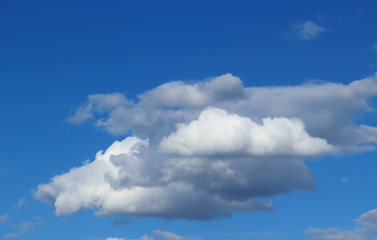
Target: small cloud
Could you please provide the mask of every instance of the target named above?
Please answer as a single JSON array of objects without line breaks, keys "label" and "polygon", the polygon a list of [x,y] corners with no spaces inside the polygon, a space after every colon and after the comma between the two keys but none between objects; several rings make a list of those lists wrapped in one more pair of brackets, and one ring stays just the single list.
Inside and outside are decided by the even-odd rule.
[{"label": "small cloud", "polygon": [[133,219],[121,218],[123,219],[118,219],[113,221],[113,225],[117,226],[120,225],[127,225],[133,222]]},{"label": "small cloud", "polygon": [[373,52],[377,53],[377,44],[374,44],[371,48],[372,52]]},{"label": "small cloud", "polygon": [[319,26],[315,23],[311,21],[307,21],[305,22],[300,22],[295,24],[292,28],[292,32],[295,37],[300,40],[311,40],[316,38],[322,33],[327,30],[323,27]]},{"label": "small cloud", "polygon": [[5,223],[9,221],[10,217],[8,214],[3,214],[5,215],[0,216],[0,223]]},{"label": "small cloud", "polygon": [[349,179],[351,178],[348,177],[344,177],[341,179],[341,183],[349,183]]},{"label": "small cloud", "polygon": [[21,199],[16,203],[18,204],[11,206],[15,209],[19,209],[24,206],[26,205],[26,200],[23,198]]}]

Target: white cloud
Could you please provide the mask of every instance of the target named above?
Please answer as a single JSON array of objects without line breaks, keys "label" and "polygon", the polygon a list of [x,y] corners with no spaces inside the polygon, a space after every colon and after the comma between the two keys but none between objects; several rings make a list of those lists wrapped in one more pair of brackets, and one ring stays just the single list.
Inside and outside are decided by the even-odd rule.
[{"label": "white cloud", "polygon": [[114,134],[134,134],[122,141],[113,143],[105,152],[99,152],[93,161],[54,177],[49,183],[40,185],[33,196],[51,204],[58,214],[68,215],[84,209],[95,208],[98,215],[150,216],[171,219],[181,218],[205,220],[228,215],[232,213],[273,209],[272,204],[264,199],[296,189],[305,190],[314,189],[315,183],[312,175],[302,158],[370,149],[377,143],[377,127],[358,124],[358,117],[373,111],[371,99],[377,95],[376,75],[346,85],[331,83],[276,87],[244,87],[239,78],[227,74],[216,78],[194,83],[175,82],[165,84],[139,95],[139,101],[132,103],[119,93],[106,95],[102,94],[90,96],[88,101],[72,118],[85,119],[87,115],[97,120],[96,125]]},{"label": "white cloud", "polygon": [[331,240],[376,240],[377,238],[371,234],[377,231],[377,209],[373,209],[363,214],[356,220],[357,226],[352,230],[344,230],[341,228],[331,228],[327,229],[313,228],[309,228],[305,233],[312,235],[314,239]]},{"label": "white cloud", "polygon": [[245,154],[253,156],[261,156],[282,155],[305,156],[317,155],[331,152],[332,148],[325,140],[318,138],[314,138],[308,135],[304,128],[304,124],[299,119],[275,118],[266,118],[262,119],[263,125],[259,125],[248,118],[240,116],[236,114],[229,114],[223,110],[215,108],[209,108],[200,113],[198,120],[194,120],[187,124],[179,124],[176,131],[161,141],[160,146],[163,150],[172,153],[189,156],[202,155],[227,154]]},{"label": "white cloud", "polygon": [[[305,189],[312,188],[314,184],[311,173],[301,161],[295,160],[276,160],[276,165],[270,166],[274,160],[241,158],[232,160],[226,159],[209,160],[208,158],[169,158],[148,148],[148,141],[139,139],[135,137],[129,137],[121,142],[116,142],[104,152],[97,153],[95,161],[71,170],[67,173],[59,176],[55,176],[49,184],[40,184],[34,196],[45,201],[50,201],[56,210],[57,214],[69,215],[82,209],[94,207],[98,209],[97,214],[106,215],[154,216],[172,219],[177,218],[200,219],[204,220],[223,215],[227,215],[234,211],[238,212],[274,209],[269,203],[259,201],[257,197],[267,197],[296,188]],[[268,169],[276,178],[257,173]]]},{"label": "white cloud", "polygon": [[324,27],[319,26],[315,23],[311,21],[308,21],[304,22],[298,23],[293,26],[294,32],[297,38],[303,40],[309,40],[317,38],[318,36],[326,30]]}]

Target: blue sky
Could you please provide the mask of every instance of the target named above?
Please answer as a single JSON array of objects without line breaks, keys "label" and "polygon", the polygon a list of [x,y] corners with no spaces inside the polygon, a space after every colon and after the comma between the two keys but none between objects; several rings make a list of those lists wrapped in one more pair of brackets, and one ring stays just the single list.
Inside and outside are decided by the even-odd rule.
[{"label": "blue sky", "polygon": [[[371,240],[377,229],[376,154],[377,132],[376,128],[377,62],[376,1],[266,1],[257,3],[253,1],[112,1],[5,1],[0,2],[0,70],[1,92],[0,185],[2,190],[0,209],[0,237],[7,239],[105,240],[128,239],[152,240],[223,239],[253,240],[350,239]],[[107,149],[109,154],[95,154]]]}]

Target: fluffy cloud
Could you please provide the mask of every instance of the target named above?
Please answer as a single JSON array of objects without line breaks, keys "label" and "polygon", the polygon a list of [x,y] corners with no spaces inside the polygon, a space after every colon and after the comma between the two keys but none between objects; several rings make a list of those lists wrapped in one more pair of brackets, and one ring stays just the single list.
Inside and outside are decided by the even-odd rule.
[{"label": "fluffy cloud", "polygon": [[314,239],[331,240],[373,240],[377,239],[376,237],[371,235],[372,233],[377,231],[377,209],[373,209],[361,215],[356,221],[357,225],[354,230],[347,231],[340,228],[318,229],[320,228],[309,228],[306,232],[307,234],[312,235]]},{"label": "fluffy cloud", "polygon": [[181,124],[177,126],[178,130],[162,140],[160,144],[161,148],[167,152],[190,156],[201,155],[226,154],[245,154],[253,156],[285,155],[302,156],[318,155],[331,152],[332,148],[325,140],[318,138],[314,138],[308,135],[304,128],[304,124],[299,120],[295,119],[291,120],[286,118],[266,118],[262,119],[263,125],[259,125],[248,118],[240,116],[236,114],[228,114],[226,111],[214,108],[210,108],[202,112],[197,120],[192,121],[188,124]]},{"label": "fluffy cloud", "polygon": [[97,119],[95,125],[113,134],[134,134],[121,141],[115,141],[105,152],[99,151],[94,160],[55,177],[49,183],[39,185],[34,197],[51,204],[58,214],[70,215],[83,209],[94,208],[99,215],[153,216],[171,219],[181,218],[205,220],[228,215],[232,213],[274,209],[268,198],[296,189],[305,190],[313,189],[315,185],[314,178],[302,158],[370,149],[377,143],[377,127],[358,124],[358,118],[373,111],[371,100],[377,93],[376,75],[346,85],[331,83],[316,84],[312,83],[299,86],[271,87],[244,87],[240,79],[229,74],[221,76],[196,83],[174,82],[164,84],[138,96],[139,100],[130,101],[120,93],[90,95],[87,101],[70,119],[84,120],[89,118]]},{"label": "fluffy cloud", "polygon": [[[160,156],[149,148],[148,141],[133,137],[129,137],[121,142],[115,142],[104,153],[98,152],[94,161],[80,167],[71,169],[68,173],[59,176],[55,176],[49,184],[43,184],[38,187],[35,197],[50,202],[54,207],[58,215],[63,214],[68,215],[86,208],[94,207],[98,209],[97,214],[106,215],[115,215],[152,216],[170,218],[208,219],[222,215],[227,215],[234,211],[271,210],[272,206],[267,202],[260,202],[256,197],[266,197],[290,190],[295,187],[302,188],[312,188],[314,184],[309,170],[300,161],[288,160],[288,163],[281,162],[275,166],[269,166],[273,162],[260,159],[241,158],[231,161],[227,159],[215,159],[210,161],[206,158],[180,158]],[[276,171],[276,179],[257,173],[265,170]]]},{"label": "fluffy cloud", "polygon": [[326,29],[323,27],[318,26],[317,24],[311,21],[305,21],[307,22],[303,22],[295,24],[293,28],[294,30],[294,32],[297,38],[303,40],[309,40],[317,38],[320,34],[324,32]]}]

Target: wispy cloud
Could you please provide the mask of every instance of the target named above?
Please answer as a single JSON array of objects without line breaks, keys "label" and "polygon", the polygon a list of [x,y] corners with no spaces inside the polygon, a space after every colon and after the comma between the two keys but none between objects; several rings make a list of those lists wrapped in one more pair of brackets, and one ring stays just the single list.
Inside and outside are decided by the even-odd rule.
[{"label": "wispy cloud", "polygon": [[5,223],[9,221],[10,217],[8,214],[4,214],[0,216],[0,223]]},{"label": "wispy cloud", "polygon": [[141,237],[136,239],[123,238],[111,237],[105,239],[107,240],[195,240],[194,238],[181,236],[171,232],[156,230],[154,230],[151,237],[146,234]]},{"label": "wispy cloud", "polygon": [[224,233],[212,235],[209,236],[212,238],[217,238],[215,239],[222,238],[228,238],[232,237],[233,238],[237,237],[241,238],[250,237],[257,237],[261,238],[268,237],[266,238],[277,237],[281,237],[285,236],[281,233],[277,232],[271,232],[265,231],[267,232],[240,232]]},{"label": "wispy cloud", "polygon": [[27,232],[25,231],[21,231],[17,233],[9,233],[4,235],[3,238],[5,239],[16,238],[26,235]]},{"label": "wispy cloud", "polygon": [[26,200],[25,199],[21,199],[16,203],[18,204],[11,206],[15,209],[19,209],[24,206],[26,205]]},{"label": "wispy cloud", "polygon": [[118,219],[113,221],[113,225],[117,226],[120,225],[127,225],[133,222],[133,221],[132,219],[124,218],[120,218],[122,219]]},{"label": "wispy cloud", "polygon": [[45,224],[43,220],[40,216],[35,216],[34,218],[33,216],[33,221],[29,221],[18,223],[14,223],[10,226],[13,228],[17,229],[17,231],[12,233],[10,233],[3,235],[3,238],[7,239],[12,238],[17,238],[26,235],[26,234],[34,232],[36,226],[42,226]]},{"label": "wispy cloud", "polygon": [[321,35],[322,33],[326,31],[326,29],[325,28],[318,25],[315,22],[311,21],[308,21],[304,22],[299,22],[293,25],[288,33],[291,37],[300,40],[310,40],[315,39]]},{"label": "wispy cloud", "polygon": [[351,178],[348,177],[344,177],[341,179],[341,183],[349,183],[349,179]]},{"label": "wispy cloud", "polygon": [[356,220],[357,226],[352,230],[345,230],[341,228],[331,228],[327,229],[313,228],[309,228],[305,233],[313,236],[314,239],[327,240],[373,240],[377,239],[376,237],[371,235],[372,233],[377,231],[377,209],[373,209],[363,214]]}]

